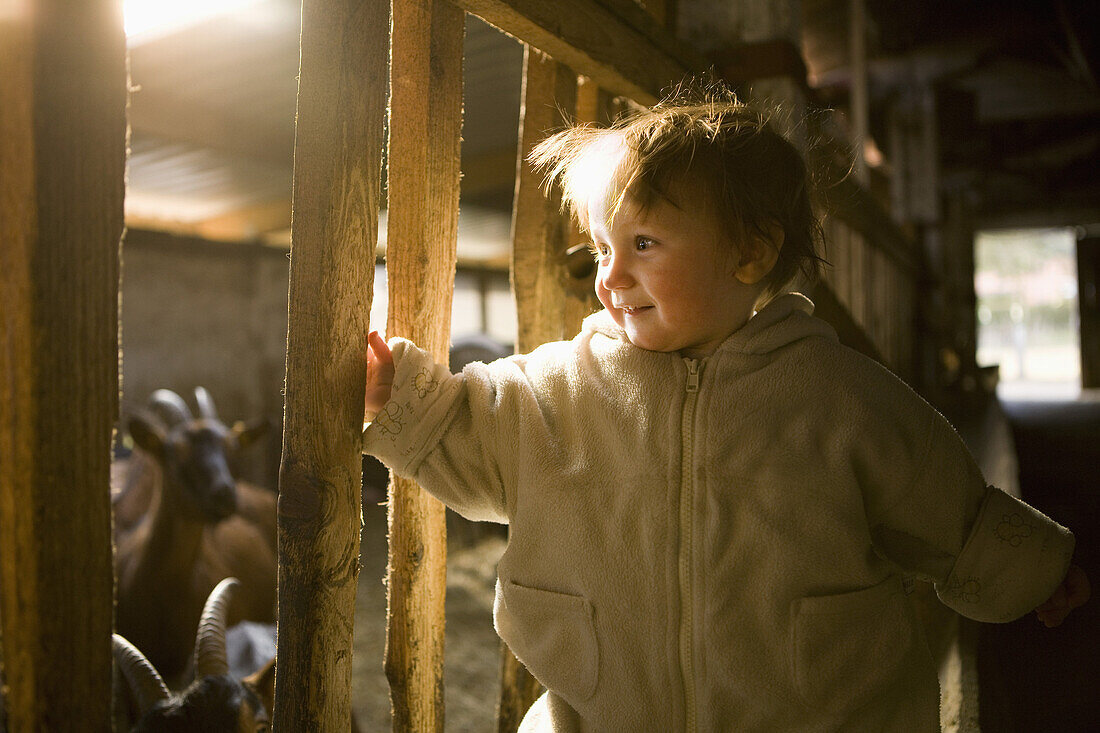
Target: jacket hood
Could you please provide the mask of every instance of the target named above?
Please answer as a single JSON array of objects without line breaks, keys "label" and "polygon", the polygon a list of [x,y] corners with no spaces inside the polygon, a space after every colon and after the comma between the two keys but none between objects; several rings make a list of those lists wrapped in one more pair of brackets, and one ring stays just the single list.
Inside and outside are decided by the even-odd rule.
[{"label": "jacket hood", "polygon": [[[837,340],[836,333],[829,324],[813,316],[814,303],[802,293],[790,292],[773,299],[753,315],[747,323],[728,337],[718,348],[715,353],[728,352],[751,354],[765,354],[807,337],[816,336]],[[583,322],[582,331],[629,343],[624,330],[617,325],[605,309],[587,317]]]}]

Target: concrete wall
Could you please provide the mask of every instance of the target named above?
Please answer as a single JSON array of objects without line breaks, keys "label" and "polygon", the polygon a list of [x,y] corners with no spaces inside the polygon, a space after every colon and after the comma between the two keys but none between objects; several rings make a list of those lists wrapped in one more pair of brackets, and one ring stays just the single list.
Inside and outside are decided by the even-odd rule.
[{"label": "concrete wall", "polygon": [[270,438],[258,447],[245,469],[246,476],[273,486],[277,473],[283,405],[289,262],[286,251],[263,246],[216,243],[140,230],[129,230],[124,237],[121,292],[122,394],[120,414],[125,415],[158,388],[173,389],[194,406],[193,391],[198,384],[209,389],[221,417],[227,424],[267,416],[275,425]]},{"label": "concrete wall", "polygon": [[[210,391],[223,421],[230,425],[235,421],[267,417],[274,427],[270,438],[257,448],[244,467],[245,477],[275,487],[281,444],[289,272],[288,250],[256,244],[220,243],[144,230],[128,230],[124,238],[121,292],[122,391],[121,410],[123,417],[146,401],[154,390],[165,387],[178,393],[194,407],[193,389],[200,384]],[[515,342],[515,312],[506,271],[462,270],[458,271],[451,332],[457,337],[483,331],[507,345]],[[384,266],[378,265],[370,326],[384,332],[388,299]]]}]

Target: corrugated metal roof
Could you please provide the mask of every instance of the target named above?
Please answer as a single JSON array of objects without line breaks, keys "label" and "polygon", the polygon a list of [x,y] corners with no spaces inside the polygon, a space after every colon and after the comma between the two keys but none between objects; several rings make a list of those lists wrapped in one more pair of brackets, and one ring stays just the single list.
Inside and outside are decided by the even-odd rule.
[{"label": "corrugated metal roof", "polygon": [[[293,0],[262,0],[164,35],[131,38],[131,153],[128,169],[126,212],[129,225],[180,231],[216,239],[261,238],[275,243],[289,240],[284,230],[289,223],[300,28],[300,3]],[[522,51],[520,43],[471,16],[467,16],[463,157],[486,156],[506,159],[515,150],[519,115]],[[464,214],[459,253],[466,259],[500,261],[508,249],[508,211],[481,208]],[[498,185],[504,195],[496,197],[507,204],[511,181],[504,178]]]}]

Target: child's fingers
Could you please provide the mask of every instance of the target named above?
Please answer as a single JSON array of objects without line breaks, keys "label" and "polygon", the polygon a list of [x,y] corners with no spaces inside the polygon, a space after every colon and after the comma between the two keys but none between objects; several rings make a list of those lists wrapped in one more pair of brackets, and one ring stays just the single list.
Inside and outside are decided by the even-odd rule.
[{"label": "child's fingers", "polygon": [[1090,586],[1087,576],[1081,568],[1075,565],[1071,565],[1064,580],[1054,592],[1049,599],[1036,609],[1036,613],[1040,620],[1048,627],[1058,626],[1072,610],[1084,604],[1089,599],[1091,592]]},{"label": "child's fingers", "polygon": [[1050,612],[1065,608],[1067,605],[1067,596],[1064,584],[1058,587],[1047,601],[1040,605],[1036,610],[1040,612]]},{"label": "child's fingers", "polygon": [[364,403],[364,417],[365,421],[371,421],[389,400],[391,394],[395,371],[392,354],[387,344],[376,331],[371,331],[368,336],[367,370]]},{"label": "child's fingers", "polygon": [[372,355],[375,361],[380,364],[392,364],[392,353],[387,344],[377,331],[371,331],[368,335],[368,361]]},{"label": "child's fingers", "polygon": [[1091,587],[1087,576],[1083,569],[1075,565],[1071,565],[1063,583],[1067,602],[1069,609],[1080,607],[1089,600],[1091,593]]}]

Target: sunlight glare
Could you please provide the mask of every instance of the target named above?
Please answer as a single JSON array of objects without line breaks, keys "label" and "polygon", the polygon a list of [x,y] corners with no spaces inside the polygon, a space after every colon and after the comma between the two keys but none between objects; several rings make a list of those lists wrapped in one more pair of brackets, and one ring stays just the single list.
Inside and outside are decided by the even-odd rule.
[{"label": "sunlight glare", "polygon": [[126,34],[131,40],[138,37],[146,38],[163,36],[196,24],[202,21],[256,4],[262,0],[125,0],[124,9]]}]

